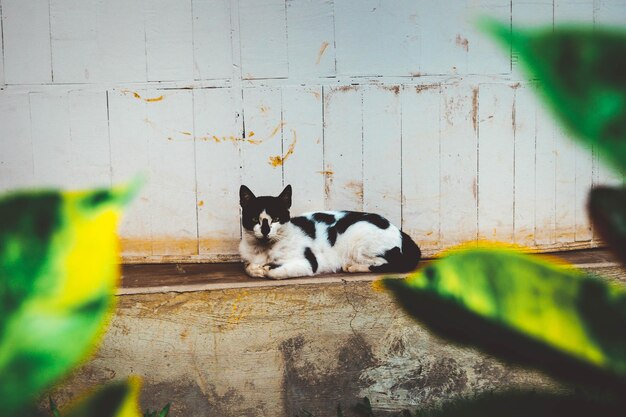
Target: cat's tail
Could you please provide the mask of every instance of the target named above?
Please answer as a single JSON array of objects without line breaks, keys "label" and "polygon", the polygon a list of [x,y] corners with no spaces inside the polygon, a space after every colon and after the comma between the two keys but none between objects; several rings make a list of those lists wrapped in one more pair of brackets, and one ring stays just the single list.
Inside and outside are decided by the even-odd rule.
[{"label": "cat's tail", "polygon": [[415,270],[421,258],[421,251],[418,245],[404,232],[400,231],[402,239],[402,248],[396,247],[386,252],[383,257],[387,260],[387,263],[379,266],[370,266],[370,271],[375,272],[399,272],[397,273],[410,272]]}]

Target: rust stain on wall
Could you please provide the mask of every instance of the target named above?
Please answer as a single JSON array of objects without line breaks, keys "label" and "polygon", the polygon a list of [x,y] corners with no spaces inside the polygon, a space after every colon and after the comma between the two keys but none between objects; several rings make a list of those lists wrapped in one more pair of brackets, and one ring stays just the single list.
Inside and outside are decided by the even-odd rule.
[{"label": "rust stain on wall", "polygon": [[477,180],[475,177],[472,182],[472,193],[475,200],[477,199]]},{"label": "rust stain on wall", "polygon": [[334,176],[334,171],[327,169],[328,170],[320,171],[324,176],[324,188],[325,196],[328,197],[330,193],[330,192],[334,179],[333,174]]},{"label": "rust stain on wall", "polygon": [[463,37],[459,34],[457,34],[455,39],[457,46],[461,47],[462,48],[467,52],[469,49],[469,43],[468,39]]},{"label": "rust stain on wall", "polygon": [[439,89],[441,85],[437,84],[423,84],[421,85],[416,85],[415,88],[416,93],[420,93],[424,91],[435,89]]},{"label": "rust stain on wall", "polygon": [[156,97],[147,98],[143,98],[139,93],[125,89],[120,91],[124,94],[132,94],[134,98],[145,101],[146,102],[156,102],[161,101],[165,98],[164,97],[163,95]]},{"label": "rust stain on wall", "polygon": [[324,53],[328,47],[330,42],[324,41],[321,45],[317,56],[316,65],[319,64]]},{"label": "rust stain on wall", "polygon": [[175,238],[162,236],[164,237],[146,238],[120,238],[121,252],[126,253],[146,255],[198,255],[198,247],[196,239]]},{"label": "rust stain on wall", "polygon": [[269,164],[273,167],[277,167],[283,165],[285,160],[294,153],[297,140],[297,138],[295,130],[292,130],[293,136],[292,143],[290,144],[288,149],[284,156],[271,156],[269,159]]},{"label": "rust stain on wall", "polygon": [[286,122],[282,121],[272,130],[272,131],[268,137],[268,138],[272,138],[273,137],[285,126]]},{"label": "rust stain on wall", "polygon": [[398,95],[400,91],[400,87],[397,85],[393,85],[395,86],[384,86],[383,88],[388,91],[392,91],[395,95]]},{"label": "rust stain on wall", "polygon": [[515,136],[516,132],[516,103],[514,99],[512,106],[511,114],[512,122],[512,127],[513,133]]},{"label": "rust stain on wall", "polygon": [[474,131],[477,132],[478,130],[477,120],[478,118],[478,100],[479,88],[475,86],[472,90],[472,122]]},{"label": "rust stain on wall", "polygon": [[362,181],[351,181],[346,184],[346,188],[352,191],[359,200],[362,200],[364,194],[363,183]]},{"label": "rust stain on wall", "polygon": [[204,201],[203,200],[199,200],[201,201],[198,201],[198,206],[201,207],[204,205]]}]

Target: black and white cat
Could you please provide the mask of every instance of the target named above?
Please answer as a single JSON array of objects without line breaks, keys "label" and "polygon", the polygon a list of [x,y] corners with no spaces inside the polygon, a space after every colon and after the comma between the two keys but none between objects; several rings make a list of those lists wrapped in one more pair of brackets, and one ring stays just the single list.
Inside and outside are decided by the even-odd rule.
[{"label": "black and white cat", "polygon": [[291,218],[289,212],[291,205],[292,190],[289,184],[278,197],[266,196],[257,197],[244,184],[240,188],[240,202],[242,210],[243,237],[239,247],[246,271],[250,276],[278,279],[342,271],[347,272],[407,272],[416,268],[421,256],[420,248],[409,236],[394,226],[386,219],[376,214],[347,211],[327,211],[310,213]]}]

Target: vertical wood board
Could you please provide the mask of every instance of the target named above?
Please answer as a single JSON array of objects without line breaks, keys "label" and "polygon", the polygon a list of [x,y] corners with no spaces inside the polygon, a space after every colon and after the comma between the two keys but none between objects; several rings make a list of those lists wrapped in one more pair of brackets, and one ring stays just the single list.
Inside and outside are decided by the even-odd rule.
[{"label": "vertical wood board", "polygon": [[399,227],[401,226],[402,216],[401,204],[402,200],[402,134],[400,86],[395,85],[367,87],[363,89],[363,210],[380,214]]},{"label": "vertical wood board", "polygon": [[196,159],[198,231],[199,235],[199,254],[220,255],[237,253],[237,245],[240,238],[239,197],[238,191],[241,181],[240,142],[229,139],[240,136],[242,129],[242,120],[238,115],[240,110],[235,107],[233,94],[237,93],[228,88],[198,89],[193,91],[194,117],[194,132]]},{"label": "vertical wood board", "polygon": [[193,18],[193,44],[194,78],[200,80],[208,79],[231,78],[233,71],[233,63],[231,37],[231,11],[230,7],[232,3],[228,0],[192,0]]},{"label": "vertical wood board", "polygon": [[362,89],[358,86],[343,86],[324,89],[324,159],[326,208],[333,210],[346,210],[363,211],[363,162],[362,97]]},{"label": "vertical wood board", "polygon": [[284,185],[291,184],[293,188],[292,214],[298,214],[311,211],[318,211],[324,209],[324,181],[322,107],[322,87],[287,87],[282,90],[284,142],[283,157]]},{"label": "vertical wood board", "polygon": [[36,84],[51,83],[52,77],[49,14],[49,5],[48,0],[34,0],[30,1],[16,0],[2,0],[2,7],[4,54],[4,62],[5,80],[7,84]]},{"label": "vertical wood board", "polygon": [[402,198],[402,230],[407,233],[424,249],[437,249],[441,246],[440,230],[440,112],[441,90],[438,84],[413,86],[407,85],[402,88]]},{"label": "vertical wood board", "polygon": [[478,235],[479,239],[508,242],[513,241],[514,227],[514,169],[515,165],[514,154],[515,149],[513,119],[515,110],[514,91],[508,84],[481,84],[479,90],[478,133]]}]

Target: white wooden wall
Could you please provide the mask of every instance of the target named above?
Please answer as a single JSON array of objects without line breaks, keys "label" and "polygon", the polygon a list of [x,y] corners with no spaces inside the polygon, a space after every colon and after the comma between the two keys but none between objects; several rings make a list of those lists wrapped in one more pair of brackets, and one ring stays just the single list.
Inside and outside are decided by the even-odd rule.
[{"label": "white wooden wall", "polygon": [[429,255],[466,240],[491,239],[545,249],[592,246],[597,243],[585,213],[585,198],[591,184],[620,182],[622,178],[601,165],[593,152],[572,143],[542,107],[517,68],[517,61],[476,30],[474,17],[487,14],[520,27],[576,22],[619,25],[626,23],[626,0],[9,0],[0,0],[1,25],[0,96],[0,190],[31,186],[87,187],[122,182],[142,173],[149,179],[121,227],[126,261],[235,259],[239,232],[238,187],[243,182],[258,194],[277,194],[286,183],[294,185],[294,213],[319,209],[367,210],[382,213],[413,236]]}]

